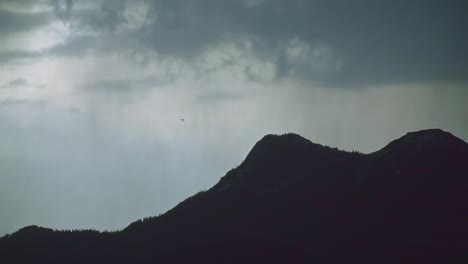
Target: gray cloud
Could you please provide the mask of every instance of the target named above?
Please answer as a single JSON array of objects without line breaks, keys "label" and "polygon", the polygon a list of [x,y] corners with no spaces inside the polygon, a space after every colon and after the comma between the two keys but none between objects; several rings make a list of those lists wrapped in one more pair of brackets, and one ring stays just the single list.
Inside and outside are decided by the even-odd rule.
[{"label": "gray cloud", "polygon": [[16,64],[21,63],[26,64],[35,59],[46,58],[49,56],[72,57],[84,56],[88,54],[95,54],[105,50],[109,53],[109,49],[106,50],[102,43],[94,36],[80,35],[82,36],[72,36],[68,38],[63,42],[41,50],[32,51],[28,50],[14,50],[0,51],[0,64]]},{"label": "gray cloud", "polygon": [[99,42],[97,38],[98,37],[86,35],[80,36],[74,36],[67,38],[65,42],[53,46],[41,52],[42,54],[46,54],[56,56],[82,56],[88,53],[99,51]]},{"label": "gray cloud", "polygon": [[241,95],[225,92],[217,91],[213,91],[215,92],[210,92],[204,93],[195,97],[194,102],[197,103],[203,104],[208,103],[223,103],[227,101],[233,101],[241,99],[242,97]]},{"label": "gray cloud", "polygon": [[0,8],[0,34],[3,36],[11,34],[20,32],[24,32],[32,30],[42,26],[48,23],[52,20],[50,14],[46,12],[36,13],[32,13],[14,12],[10,11]]},{"label": "gray cloud", "polygon": [[74,5],[73,0],[52,0],[52,3],[51,3],[54,9],[55,15],[63,21],[68,21],[70,18],[72,10]]},{"label": "gray cloud", "polygon": [[167,84],[172,81],[169,79],[165,79],[154,77],[145,77],[147,78],[135,79],[116,79],[102,80],[88,83],[79,87],[78,91],[101,93],[107,94],[116,93],[126,93],[143,92],[149,89],[153,89]]},{"label": "gray cloud", "polygon": [[8,108],[15,107],[42,107],[46,106],[47,102],[44,100],[38,100],[20,99],[7,99],[3,100],[0,100],[0,107],[4,107]]},{"label": "gray cloud", "polygon": [[[463,26],[468,22],[464,14],[468,6],[462,1],[353,1],[303,1],[299,0],[285,1],[276,0],[266,1],[221,1],[207,0],[185,1],[151,1],[147,21],[135,36],[144,45],[164,55],[193,59],[212,47],[225,43],[240,43],[245,39],[251,40],[258,54],[269,58],[277,63],[278,77],[291,76],[315,79],[330,85],[360,85],[384,83],[441,80],[465,80],[468,72],[467,57],[467,39]],[[288,60],[288,44],[296,39],[304,43],[308,53],[300,54],[302,61]],[[313,57],[325,47],[328,51],[327,57],[317,64]]]},{"label": "gray cloud", "polygon": [[[466,15],[468,5],[463,0],[431,1],[416,0],[408,1],[361,0],[357,1],[293,0],[245,1],[185,0],[112,1],[104,0],[94,9],[77,9],[71,0],[53,0],[58,18],[71,18],[76,30],[92,31],[101,34],[112,33],[97,45],[95,37],[79,34],[49,51],[60,55],[79,54],[96,49],[100,52],[131,50],[154,50],[161,56],[169,56],[192,61],[211,49],[228,43],[242,47],[247,40],[259,58],[276,63],[276,78],[289,78],[311,80],[325,85],[342,87],[375,85],[389,83],[435,81],[466,81],[468,74],[468,39],[464,27],[468,22]],[[6,26],[1,26],[0,31],[13,31],[31,28],[46,21],[43,15],[7,14],[0,17]],[[143,11],[137,14],[130,12],[134,6],[140,6]]]},{"label": "gray cloud", "polygon": [[79,19],[82,26],[86,26],[91,28],[99,32],[112,33],[122,24],[126,22],[124,15],[126,4],[126,0],[113,0],[115,1],[104,0],[98,9],[84,11]]},{"label": "gray cloud", "polygon": [[0,89],[16,88],[19,87],[25,86],[27,84],[27,80],[23,78],[18,78],[2,85],[0,85]]},{"label": "gray cloud", "polygon": [[[234,41],[244,37],[253,39],[257,51],[265,53],[275,58],[280,70],[279,75],[287,74],[293,67],[299,67],[303,72],[301,76],[321,79],[324,83],[340,85],[356,85],[410,81],[453,80],[466,80],[468,71],[468,38],[464,31],[464,25],[468,23],[466,16],[467,6],[466,1],[351,1],[282,1],[278,0],[264,1],[253,7],[246,6],[243,1],[228,1],[199,0],[193,1],[154,1],[154,15],[158,17],[153,24],[147,26],[146,42],[162,53],[172,54],[176,56],[195,56],[203,50],[221,41]],[[297,37],[312,49],[323,46],[328,48],[340,66],[330,74],[320,73],[296,63],[285,60],[287,43]]]},{"label": "gray cloud", "polygon": [[41,55],[36,52],[34,52],[23,50],[11,50],[9,51],[0,51],[0,65],[4,64],[13,63],[19,63],[24,60],[35,58]]}]

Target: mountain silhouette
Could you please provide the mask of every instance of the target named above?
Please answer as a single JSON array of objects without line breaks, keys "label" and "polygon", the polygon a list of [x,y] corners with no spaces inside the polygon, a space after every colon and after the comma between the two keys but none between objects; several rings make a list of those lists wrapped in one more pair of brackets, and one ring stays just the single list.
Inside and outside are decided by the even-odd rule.
[{"label": "mountain silhouette", "polygon": [[120,232],[74,231],[58,231],[34,226],[26,227],[0,239],[0,263],[31,262],[35,263],[146,262],[311,262],[325,259],[340,262],[356,259],[366,262],[410,262],[409,257],[417,257],[422,261],[446,261],[450,258],[468,261],[468,143],[438,128],[405,134],[378,151],[368,154],[343,151],[314,143],[296,134],[267,135],[257,142],[242,164],[226,173],[212,188],[192,196],[164,214],[134,222]]}]

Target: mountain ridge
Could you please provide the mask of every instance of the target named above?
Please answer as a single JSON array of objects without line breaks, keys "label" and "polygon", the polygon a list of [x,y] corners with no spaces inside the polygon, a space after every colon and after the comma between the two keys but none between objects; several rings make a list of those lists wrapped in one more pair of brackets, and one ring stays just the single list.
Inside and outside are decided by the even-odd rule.
[{"label": "mountain ridge", "polygon": [[[133,222],[120,232],[112,233],[57,233],[53,231],[36,232],[37,228],[24,228],[16,233],[0,239],[0,252],[9,247],[4,256],[10,256],[10,260],[21,260],[21,256],[10,253],[21,248],[43,248],[44,252],[30,251],[32,256],[43,258],[54,254],[63,261],[63,256],[55,250],[32,239],[30,233],[49,238],[49,244],[58,246],[63,252],[74,252],[78,242],[89,243],[88,251],[81,259],[92,259],[106,257],[109,252],[122,252],[109,259],[130,261],[135,259],[145,262],[156,259],[177,260],[189,256],[217,256],[222,259],[239,255],[244,261],[258,255],[262,261],[272,256],[290,258],[298,260],[311,259],[321,255],[340,257],[351,256],[369,257],[414,254],[422,256],[436,254],[460,254],[468,232],[465,223],[468,218],[465,214],[468,185],[468,144],[447,132],[432,129],[409,133],[393,141],[377,152],[366,154],[343,151],[314,143],[296,134],[276,135],[267,135],[257,142],[241,164],[228,172],[210,189],[190,197],[162,215]],[[180,250],[190,253],[180,256]],[[217,254],[214,249],[224,253]]]}]

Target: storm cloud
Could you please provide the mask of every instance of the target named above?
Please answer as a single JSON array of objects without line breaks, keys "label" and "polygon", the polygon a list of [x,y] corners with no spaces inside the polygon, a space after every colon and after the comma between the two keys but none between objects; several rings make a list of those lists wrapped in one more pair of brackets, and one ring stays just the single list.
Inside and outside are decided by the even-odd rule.
[{"label": "storm cloud", "polygon": [[[435,1],[377,1],[363,0],[355,1],[293,0],[289,1],[277,0],[251,1],[246,0],[228,1],[203,0],[187,1],[180,0],[136,1],[61,1],[55,0],[51,2],[55,14],[62,20],[68,21],[73,29],[70,38],[50,51],[60,54],[80,54],[93,48],[100,51],[156,53],[160,56],[170,56],[192,62],[214,49],[221,49],[226,45],[234,45],[240,49],[250,48],[259,59],[275,64],[275,78],[300,78],[336,87],[365,86],[393,83],[435,81],[466,81],[468,70],[468,38],[465,33],[467,4],[463,0]],[[1,18],[9,22],[4,23],[1,30],[11,32],[32,28],[45,21],[41,13],[6,15]]]},{"label": "storm cloud", "polygon": [[29,31],[35,29],[44,25],[51,21],[49,14],[45,13],[26,13],[9,11],[4,9],[0,9],[0,23],[3,27],[0,27],[0,34],[4,35],[8,35],[24,31]]},{"label": "storm cloud", "polygon": [[[122,37],[136,38],[139,47],[153,50],[163,56],[172,56],[189,60],[200,57],[211,49],[226,45],[238,45],[240,49],[250,44],[261,59],[270,61],[276,65],[277,77],[299,77],[337,86],[353,86],[405,82],[448,80],[465,81],[468,75],[467,54],[468,38],[464,32],[464,26],[468,22],[465,15],[468,5],[463,1],[365,1],[306,1],[302,0],[228,1],[202,0],[187,1],[138,1],[135,5],[121,0],[116,6],[104,1],[100,8],[100,16],[90,16],[82,21],[84,25],[93,26],[96,30],[109,29],[114,32],[126,27],[132,29],[122,33]],[[140,21],[129,19],[137,14],[141,17]],[[140,4],[140,9],[128,7]]]}]

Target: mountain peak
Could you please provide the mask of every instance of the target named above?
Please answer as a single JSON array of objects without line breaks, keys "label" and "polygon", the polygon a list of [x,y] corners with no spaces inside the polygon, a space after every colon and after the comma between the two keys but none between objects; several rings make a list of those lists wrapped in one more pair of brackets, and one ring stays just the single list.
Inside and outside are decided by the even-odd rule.
[{"label": "mountain peak", "polygon": [[373,153],[374,154],[382,155],[392,152],[398,153],[402,152],[409,153],[419,153],[427,151],[439,150],[444,149],[460,149],[458,150],[468,149],[466,142],[458,138],[450,133],[443,130],[434,128],[435,129],[428,129],[406,133],[406,134],[398,139],[394,140],[382,149]]},{"label": "mountain peak", "polygon": [[268,134],[264,136],[261,140],[259,140],[257,144],[260,143],[264,144],[265,143],[280,142],[297,143],[308,144],[312,142],[298,134],[294,133],[286,133],[281,135],[275,134]]},{"label": "mountain peak", "polygon": [[[250,151],[242,164],[237,168],[227,173],[214,188],[223,190],[239,181],[250,184],[254,183],[263,187],[283,181],[289,177],[275,177],[272,175],[281,175],[277,172],[283,167],[290,167],[299,168],[298,166],[304,158],[309,157],[310,151],[322,147],[321,145],[312,143],[311,141],[297,134],[292,133],[282,134],[283,135],[268,134],[258,141]],[[243,180],[248,179],[248,181]]]},{"label": "mountain peak", "polygon": [[427,129],[413,132],[409,132],[404,136],[390,143],[389,145],[393,143],[413,144],[422,145],[433,145],[431,146],[440,145],[446,145],[457,144],[463,142],[462,140],[456,137],[450,133],[439,129]]},{"label": "mountain peak", "polygon": [[305,149],[310,147],[314,145],[319,146],[318,144],[314,144],[309,140],[297,134],[291,133],[279,135],[271,134],[265,135],[261,140],[257,142],[247,156],[246,159],[247,162],[256,160],[256,161],[264,159],[266,156],[270,157],[278,155],[284,156],[292,152],[301,152]]},{"label": "mountain peak", "polygon": [[442,130],[437,128],[432,128],[434,129],[428,129],[417,131],[412,132],[408,132],[404,137],[405,138],[412,139],[429,142],[439,141],[443,140],[447,140],[455,138],[451,133]]},{"label": "mountain peak", "polygon": [[20,229],[14,233],[17,237],[26,236],[33,234],[37,235],[40,234],[48,233],[54,231],[51,229],[42,227],[34,225],[29,225],[31,226],[27,226]]}]

